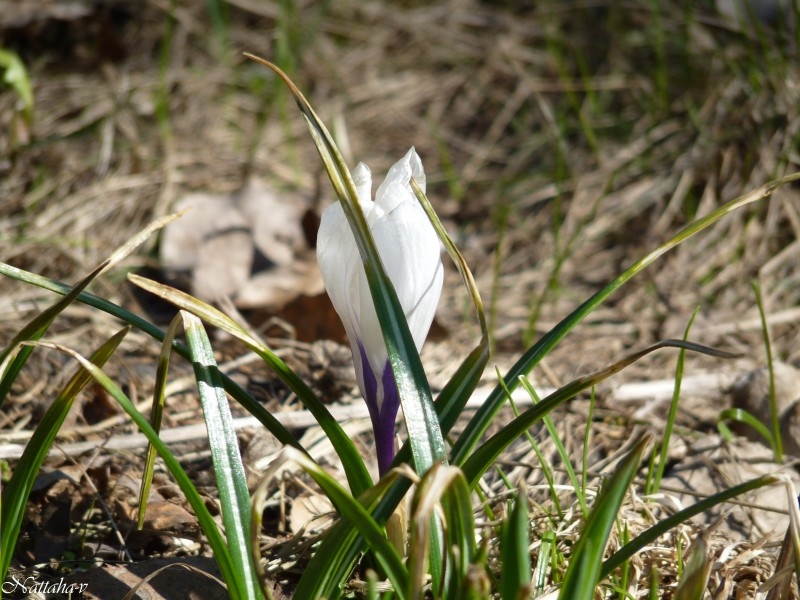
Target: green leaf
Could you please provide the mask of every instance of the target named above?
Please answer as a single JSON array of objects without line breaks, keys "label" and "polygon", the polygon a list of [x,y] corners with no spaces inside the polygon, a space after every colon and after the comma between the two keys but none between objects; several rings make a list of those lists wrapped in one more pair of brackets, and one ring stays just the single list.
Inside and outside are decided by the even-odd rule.
[{"label": "green leaf", "polygon": [[[549,415],[544,415],[542,419],[553,443],[563,466],[572,484],[574,492],[578,499],[584,518],[589,514],[585,491],[574,470],[569,453],[566,449],[556,428],[555,425]],[[532,385],[526,377],[522,377],[520,383],[532,399],[533,404],[539,403],[540,399]],[[507,395],[511,400],[511,394]]]},{"label": "green leaf", "polygon": [[48,342],[36,342],[41,346],[56,349],[74,358],[120,405],[131,418],[140,430],[156,448],[167,468],[193,509],[207,538],[215,559],[219,567],[231,598],[237,600],[250,598],[242,588],[242,583],[232,561],[228,547],[214,519],[209,512],[204,501],[179,463],[167,446],[162,442],[145,417],[139,412],[131,401],[113,381],[100,369],[78,353],[64,346]]},{"label": "green leaf", "polygon": [[16,378],[33,350],[33,345],[20,346],[22,342],[40,339],[58,315],[71,304],[75,301],[78,296],[108,265],[110,261],[106,260],[98,266],[75,286],[72,290],[57,302],[40,313],[25,326],[9,343],[0,353],[0,408],[1,408]]},{"label": "green leaf", "polygon": [[223,524],[232,561],[244,597],[256,599],[261,596],[256,583],[254,567],[249,549],[251,518],[251,505],[245,470],[240,455],[238,441],[230,409],[210,343],[200,320],[192,314],[182,312],[187,344],[190,350],[200,398],[202,404],[221,507]]},{"label": "green leaf", "polygon": [[[240,325],[219,310],[185,293],[170,287],[130,273],[129,278],[131,282],[228,333],[241,341],[260,357],[290,389],[294,392],[312,414],[331,442],[337,454],[342,461],[352,491],[357,495],[372,486],[372,480],[353,442],[330,413],[327,408],[303,380],[299,377],[271,350],[262,343],[254,338]],[[290,435],[292,446],[304,451]]]},{"label": "green leaf", "polygon": [[[659,490],[664,471],[667,463],[667,459],[671,436],[677,414],[684,368],[685,356],[686,351],[682,348],[679,352],[676,368],[674,389],[666,422],[665,432],[661,441],[659,457],[652,483],[648,485],[646,489],[648,494],[656,493]],[[684,331],[683,341],[687,341],[691,327],[699,311],[699,307],[693,313]]]},{"label": "green leaf", "polygon": [[501,579],[501,596],[503,600],[517,600],[521,597],[530,597],[531,571],[530,538],[528,500],[525,490],[522,486],[514,498],[512,507],[502,524],[500,546],[502,566]]},{"label": "green leaf", "polygon": [[469,595],[470,591],[486,577],[477,564],[479,560],[474,516],[470,493],[462,472],[456,467],[446,467],[452,474],[448,487],[442,497],[442,506],[447,534],[448,559],[446,565],[446,586],[442,595],[450,598],[459,599]]},{"label": "green leaf", "polygon": [[663,519],[645,531],[621,548],[604,562],[601,573],[601,577],[606,577],[636,553],[670,530],[694,517],[707,511],[719,504],[747,492],[769,485],[773,485],[780,480],[774,476],[762,476],[722,491],[676,513]]},{"label": "green leaf", "polygon": [[675,593],[674,600],[702,600],[707,587],[712,565],[708,555],[707,545],[701,533],[696,539],[694,546],[684,567],[682,576]]},{"label": "green leaf", "polygon": [[[268,431],[274,435],[280,443],[302,449],[295,437],[272,415],[248,393],[226,375],[222,373],[222,379],[225,390],[251,414],[261,422]],[[162,343],[166,336],[163,331],[141,317],[107,300],[84,291],[77,295],[78,301],[120,319]],[[0,262],[0,273],[26,283],[63,295],[68,295],[73,288],[65,284],[5,264]],[[187,347],[179,342],[173,340],[172,349],[184,358],[189,359],[189,352]]]},{"label": "green leaf", "polygon": [[13,89],[14,89],[22,101],[23,109],[23,113],[29,124],[32,119],[33,115],[34,100],[32,88],[25,65],[16,53],[5,50],[0,50],[0,68],[6,70],[2,80]]},{"label": "green leaf", "polygon": [[[523,354],[504,377],[513,391],[517,384],[520,376],[526,375],[576,326],[609,297],[631,279],[673,248],[700,232],[739,208],[761,200],[769,196],[778,188],[789,183],[800,180],[800,172],[770,182],[727,203],[701,218],[688,225],[674,236],[638,261],[583,303],[548,332],[535,344]],[[456,464],[462,464],[477,445],[505,400],[505,391],[498,385],[491,393],[486,401],[469,422],[451,450],[451,461]]]},{"label": "green leaf", "polygon": [[[173,319],[162,343],[156,374],[150,421],[151,425],[156,432],[160,432],[165,400],[165,392],[170,355],[174,339],[182,322],[182,317],[179,313]],[[157,452],[154,446],[148,442],[148,449],[142,476],[142,485],[140,489],[137,526],[140,530],[143,528],[148,500],[154,474],[155,460],[157,456]]]},{"label": "green leaf", "polygon": [[718,419],[718,428],[724,421],[733,421],[743,423],[756,431],[764,440],[768,444],[774,448],[774,439],[771,431],[756,417],[742,408],[729,408],[720,412]]},{"label": "green leaf", "polygon": [[[409,574],[397,552],[387,538],[382,527],[370,514],[370,508],[386,490],[399,474],[396,470],[388,473],[379,484],[369,490],[357,500],[314,461],[304,454],[293,448],[285,448],[279,456],[270,465],[254,497],[253,511],[262,510],[267,487],[282,467],[289,462],[296,463],[311,476],[330,499],[339,514],[355,526],[358,532],[369,544],[371,551],[393,585],[397,598],[406,599],[405,591],[408,587]],[[330,579],[331,570],[312,570],[310,563],[305,571],[311,577],[303,577],[295,590],[293,597],[299,600],[338,597],[337,581]],[[325,557],[327,563],[335,565],[338,558],[344,558],[344,554],[334,548],[330,557]],[[252,543],[254,552],[257,552],[258,539],[254,537]],[[321,589],[331,590],[325,594],[320,593]],[[328,531],[329,537],[335,528]]]},{"label": "green leaf", "polygon": [[547,584],[547,576],[551,563],[551,558],[556,551],[557,541],[556,533],[551,528],[541,533],[538,555],[533,575],[534,590],[537,597],[542,594]]},{"label": "green leaf", "polygon": [[775,387],[774,364],[769,328],[760,287],[759,282],[753,282],[753,288],[756,298],[765,346],[766,355],[769,379],[769,397],[772,435],[772,447],[775,459],[779,463],[783,461],[783,445],[781,437],[781,429],[779,420],[780,412],[777,404]]},{"label": "green leaf", "polygon": [[[123,244],[113,254],[94,269],[73,288],[60,284],[55,284],[63,290],[64,297],[60,300],[40,313],[18,333],[0,353],[0,409],[16,377],[32,351],[32,346],[19,347],[20,342],[40,339],[57,316],[68,306],[81,296],[82,291],[99,275],[117,264],[137,248],[153,233],[175,219],[175,214],[154,221]],[[18,280],[35,285],[45,279],[6,264],[0,263],[0,274],[6,274]],[[19,350],[18,354],[12,355]]]},{"label": "green leaf", "polygon": [[[48,453],[77,395],[93,378],[84,368],[79,368],[52,403],[36,428],[14,470],[12,477],[3,489],[0,511],[0,522],[2,526],[0,533],[0,580],[4,580],[10,563],[25,513],[25,507],[35,480]],[[103,344],[89,359],[95,365],[103,365],[114,352],[130,328],[123,328]]]},{"label": "green leaf", "polygon": [[[338,598],[348,576],[355,566],[355,562],[365,545],[365,538],[359,534],[356,522],[344,518],[329,529],[322,542],[306,568],[295,591],[295,598]],[[397,476],[398,468],[389,471],[376,485],[360,495],[358,499],[378,525],[383,525],[404,497],[411,484],[410,479]]]},{"label": "green leaf", "polygon": [[701,345],[681,340],[664,340],[632,354],[603,369],[577,379],[558,389],[519,416],[475,450],[462,466],[471,488],[475,485],[482,475],[494,462],[499,455],[531,426],[555,408],[584,390],[592,387],[652,352],[667,347],[683,348],[722,358],[733,358],[738,356]]},{"label": "green leaf", "polygon": [[[447,532],[448,557],[437,566],[430,565],[432,580],[432,593],[435,598],[454,597],[453,588],[464,591],[466,584],[466,578],[476,552],[474,523],[469,492],[462,471],[455,467],[437,464],[423,476],[412,499],[410,551],[408,561],[410,572],[408,597],[418,599],[424,598],[427,553],[430,539],[438,527],[443,527]],[[441,507],[442,524],[436,519],[437,507]]]},{"label": "green leaf", "polygon": [[604,482],[595,500],[594,505],[570,558],[569,564],[560,593],[559,598],[567,600],[592,600],[595,595],[595,589],[600,579],[604,550],[610,533],[625,495],[639,467],[645,447],[650,443],[652,436],[648,434],[644,436],[620,462],[611,477]]}]

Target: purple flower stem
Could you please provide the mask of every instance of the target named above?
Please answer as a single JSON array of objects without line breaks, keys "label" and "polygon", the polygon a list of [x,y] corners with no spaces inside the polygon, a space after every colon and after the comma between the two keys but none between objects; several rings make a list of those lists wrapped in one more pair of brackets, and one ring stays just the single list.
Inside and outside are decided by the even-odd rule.
[{"label": "purple flower stem", "polygon": [[379,476],[383,476],[388,470],[395,456],[394,438],[395,434],[395,422],[399,406],[399,395],[390,364],[387,361],[382,374],[383,401],[379,409],[378,404],[378,389],[376,377],[371,368],[363,346],[359,343],[363,373],[364,393],[373,427],[379,472]]},{"label": "purple flower stem", "polygon": [[383,384],[384,396],[378,421],[373,420],[373,426],[379,470],[379,475],[382,476],[388,471],[395,456],[395,423],[399,407],[399,395],[390,364],[387,362],[383,375]]}]

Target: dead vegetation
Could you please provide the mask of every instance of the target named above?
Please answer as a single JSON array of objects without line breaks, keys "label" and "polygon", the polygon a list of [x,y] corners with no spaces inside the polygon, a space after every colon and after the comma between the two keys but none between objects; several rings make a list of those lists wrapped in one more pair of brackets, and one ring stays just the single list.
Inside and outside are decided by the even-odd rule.
[{"label": "dead vegetation", "polygon": [[[170,212],[186,193],[234,194],[255,178],[318,209],[332,197],[302,120],[276,78],[241,55],[245,51],[269,57],[290,73],[338,139],[350,165],[364,159],[378,176],[413,144],[427,167],[429,196],[473,269],[490,313],[500,368],[584,299],[683,226],[729,199],[798,168],[798,78],[794,32],[768,26],[743,28],[720,17],[712,7],[650,3],[538,3],[535,9],[471,0],[432,3],[270,3],[230,0],[216,19],[205,3],[115,0],[0,4],[0,47],[17,52],[27,67],[36,100],[32,120],[21,116],[19,96],[9,87],[0,88],[0,258],[10,264],[60,281],[74,282],[150,220]],[[787,363],[800,363],[800,204],[796,187],[786,186],[766,202],[741,210],[670,254],[619,292],[551,354],[535,377],[544,385],[557,385],[661,338],[681,337],[694,309],[700,309],[690,339],[745,355],[737,362],[690,356],[686,373],[722,372],[727,380],[766,361],[752,281],[759,281],[770,321],[774,355]],[[49,535],[72,550],[77,522],[90,529],[87,560],[132,558],[202,553],[194,523],[172,514],[181,506],[166,481],[159,495],[171,512],[156,515],[148,536],[125,529],[135,496],[118,495],[119,476],[139,470],[140,451],[118,450],[51,459],[60,481],[43,483],[31,503],[31,521],[18,559],[38,565],[60,557]],[[309,341],[342,337],[319,290],[296,289],[297,300],[246,313],[295,368],[303,370],[333,403],[343,400],[342,361]],[[714,597],[746,597],[772,573],[782,531],[769,531],[737,509],[744,539],[717,525],[706,532],[715,558]],[[589,470],[596,477],[639,428],[662,430],[666,404],[645,393],[637,402],[613,401],[611,388],[602,390],[592,428]],[[59,356],[37,351],[0,417],[4,443],[22,440],[73,367]],[[695,459],[708,465],[713,451],[739,456],[721,440],[708,445],[724,396],[721,388],[686,394],[679,422],[675,473]],[[452,269],[437,321],[436,337],[424,355],[436,385],[476,335],[457,276]],[[88,393],[61,441],[105,443],[111,434],[132,433],[106,397]],[[146,404],[159,348],[133,333],[109,367],[140,401]],[[0,340],[6,340],[52,299],[52,294],[4,279],[0,281]],[[84,307],[72,307],[49,334],[85,353],[98,345],[118,324]],[[677,543],[685,550],[706,523],[684,528],[636,559],[637,595],[646,592],[651,563],[673,584]],[[250,363],[234,372],[275,410],[299,410],[263,368]],[[163,320],[163,307],[133,294],[118,271],[97,282],[92,291]],[[520,446],[503,459],[513,476],[527,479],[535,506],[547,497],[528,447]],[[633,366],[613,382],[669,379],[674,373],[674,354],[664,352]],[[588,410],[576,402],[559,425],[579,466]],[[274,549],[287,541],[286,504],[305,489],[305,482],[290,479],[267,533]],[[197,402],[177,384],[165,429],[197,422]],[[159,273],[157,241],[126,263],[126,269]],[[184,455],[199,478],[208,466],[201,444],[189,442]],[[624,516],[633,532],[652,523],[634,497]],[[252,455],[255,462],[276,450],[252,432],[247,442],[266,444]],[[234,360],[242,350],[220,338],[221,359]],[[352,432],[369,445],[368,427],[357,421]],[[502,499],[500,482],[486,482],[486,494]]]}]

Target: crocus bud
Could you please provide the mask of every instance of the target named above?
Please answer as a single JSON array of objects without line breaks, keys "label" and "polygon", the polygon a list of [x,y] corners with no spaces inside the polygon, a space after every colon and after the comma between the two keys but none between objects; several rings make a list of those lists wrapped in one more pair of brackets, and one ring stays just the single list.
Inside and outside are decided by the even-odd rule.
[{"label": "crocus bud", "polygon": [[[360,203],[386,273],[393,284],[418,351],[422,346],[435,314],[443,283],[443,267],[440,256],[440,243],[436,233],[410,186],[411,176],[425,190],[425,176],[420,159],[413,148],[390,169],[373,202],[371,196],[371,172],[363,162],[356,167],[352,174]],[[390,365],[387,351],[359,252],[341,204],[337,201],[323,212],[317,240],[317,255],[325,287],[337,312],[343,323],[351,345],[359,387],[369,409],[374,431],[379,470],[382,475],[388,468],[394,458],[394,427],[399,405],[399,396]]]}]

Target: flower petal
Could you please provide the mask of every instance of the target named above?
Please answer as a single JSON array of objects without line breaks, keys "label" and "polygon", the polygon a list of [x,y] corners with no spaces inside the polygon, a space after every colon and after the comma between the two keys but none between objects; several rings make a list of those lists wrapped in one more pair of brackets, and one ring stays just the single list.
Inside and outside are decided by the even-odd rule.
[{"label": "flower petal", "polygon": [[374,226],[372,230],[384,267],[397,293],[418,350],[421,348],[435,313],[441,291],[443,278],[443,268],[440,256],[440,243],[437,235],[424,212],[415,200],[413,204],[409,202],[401,203]]},{"label": "flower petal", "polygon": [[[359,164],[353,172],[353,180],[369,227],[372,233],[385,270],[395,289],[417,349],[421,349],[435,314],[442,288],[443,268],[440,256],[441,246],[437,235],[411,189],[410,180],[412,175],[424,190],[425,176],[420,159],[412,147],[405,157],[393,165],[377,192],[376,203],[370,201],[371,174],[366,165]],[[384,384],[388,355],[360,256],[341,205],[337,202],[324,211],[318,236],[317,254],[325,285],[333,304],[345,327],[350,341],[361,391],[371,410],[381,411],[386,390]]]},{"label": "flower petal", "polygon": [[385,179],[378,189],[376,195],[376,204],[386,211],[391,210],[401,198],[394,193],[388,194],[388,189],[396,185],[406,189],[409,195],[410,200],[417,203],[410,185],[410,179],[412,175],[424,192],[426,188],[426,179],[421,161],[413,146],[403,158],[395,163],[390,169]]},{"label": "flower petal", "polygon": [[363,205],[371,204],[372,199],[371,190],[372,183],[371,172],[368,166],[363,163],[359,163],[352,172],[352,177],[360,203]]},{"label": "flower petal", "polygon": [[360,389],[364,394],[363,367],[358,346],[362,328],[360,310],[352,301],[353,292],[361,285],[361,278],[365,278],[363,268],[355,241],[341,204],[337,202],[328,207],[322,214],[317,241],[317,257],[324,284],[332,303],[344,326],[353,354]]}]

